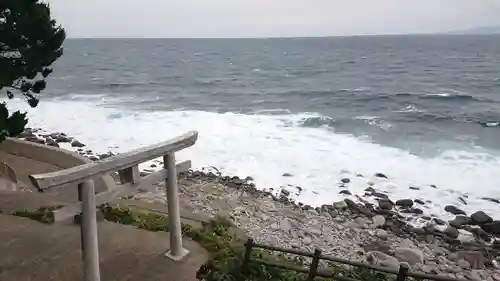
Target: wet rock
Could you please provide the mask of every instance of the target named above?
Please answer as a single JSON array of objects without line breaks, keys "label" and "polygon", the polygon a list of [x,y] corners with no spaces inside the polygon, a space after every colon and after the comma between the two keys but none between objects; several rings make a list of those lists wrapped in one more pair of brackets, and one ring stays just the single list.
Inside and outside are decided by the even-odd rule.
[{"label": "wet rock", "polygon": [[420,188],[419,187],[411,186],[410,185],[409,189],[414,190],[420,190]]},{"label": "wet rock", "polygon": [[389,198],[387,194],[382,193],[378,192],[373,192],[371,195],[378,198],[387,199]]},{"label": "wet rock", "polygon": [[419,199],[415,199],[414,202],[421,205],[424,205],[425,203],[423,200]]},{"label": "wet rock", "polygon": [[358,212],[368,217],[372,217],[375,216],[375,215],[371,209],[365,206],[358,206],[357,209]]},{"label": "wet rock", "polygon": [[470,216],[471,219],[471,223],[476,225],[480,225],[491,222],[493,221],[492,217],[491,217],[484,212],[482,211],[477,211]]},{"label": "wet rock", "polygon": [[370,264],[392,269],[398,269],[399,267],[399,261],[395,258],[382,252],[378,251],[372,251],[374,252],[369,252],[366,259]]},{"label": "wet rock", "polygon": [[376,172],[375,177],[382,178],[386,178],[387,179],[388,178],[385,174],[381,173],[377,173]]},{"label": "wet rock", "polygon": [[352,195],[352,193],[348,190],[343,190],[339,192],[339,194],[350,195]]},{"label": "wet rock", "polygon": [[467,205],[467,204],[466,200],[462,197],[458,197],[458,199],[462,204]]},{"label": "wet rock", "polygon": [[441,219],[437,218],[433,218],[433,221],[438,225],[444,225],[446,224],[445,221],[444,221]]},{"label": "wet rock", "polygon": [[281,190],[281,194],[286,195],[284,196],[289,196],[290,194],[291,193],[287,190],[283,189]]},{"label": "wet rock", "polygon": [[340,180],[342,181],[341,182],[345,184],[350,183],[350,179],[348,178],[344,178]]},{"label": "wet rock", "polygon": [[487,223],[486,223],[482,225],[481,226],[482,229],[489,233],[496,234],[496,235],[500,235],[500,221],[495,221]]},{"label": "wet rock", "polygon": [[379,208],[385,210],[391,210],[393,207],[393,205],[391,201],[387,200],[380,200],[378,202],[379,204]]},{"label": "wet rock", "polygon": [[448,206],[445,206],[444,210],[452,214],[457,215],[466,215],[465,211],[462,210],[455,206],[451,205],[446,205]]},{"label": "wet rock", "polygon": [[372,193],[376,191],[375,190],[373,187],[369,187],[365,189],[365,193],[366,192]]},{"label": "wet rock", "polygon": [[285,177],[292,177],[292,174],[288,173],[283,173],[282,176]]},{"label": "wet rock", "polygon": [[99,158],[95,156],[90,156],[89,159],[93,161],[99,161]]},{"label": "wet rock", "polygon": [[444,233],[449,237],[454,239],[458,237],[459,235],[459,231],[454,227],[451,226],[447,227],[444,231]]},{"label": "wet rock", "polygon": [[396,248],[394,254],[395,256],[398,260],[406,262],[411,265],[422,263],[424,258],[422,251],[412,248]]},{"label": "wet rock", "polygon": [[412,207],[414,203],[412,199],[401,199],[396,201],[396,205],[401,207],[408,208]]},{"label": "wet rock", "polygon": [[487,242],[491,240],[491,237],[487,232],[480,228],[473,228],[471,227],[468,231],[472,233],[476,239],[476,240],[479,239]]},{"label": "wet rock", "polygon": [[500,199],[488,197],[482,197],[481,199],[495,203],[500,204]]},{"label": "wet rock", "polygon": [[404,209],[400,210],[401,213],[414,214],[423,214],[423,210],[419,208],[406,208],[408,209]]},{"label": "wet rock", "polygon": [[437,189],[437,186],[432,184],[430,186],[433,188]]},{"label": "wet rock", "polygon": [[466,225],[470,224],[471,220],[469,217],[461,215],[458,216],[457,216],[451,221],[449,221],[449,224],[454,227],[459,229]]},{"label": "wet rock", "polygon": [[82,143],[77,140],[73,140],[71,143],[71,146],[74,147],[83,147],[86,145]]}]

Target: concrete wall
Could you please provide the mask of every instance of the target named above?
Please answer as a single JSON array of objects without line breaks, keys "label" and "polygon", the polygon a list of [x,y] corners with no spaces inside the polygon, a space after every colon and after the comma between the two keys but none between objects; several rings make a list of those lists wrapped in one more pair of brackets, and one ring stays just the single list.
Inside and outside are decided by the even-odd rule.
[{"label": "concrete wall", "polygon": [[[38,144],[18,139],[8,138],[0,144],[0,149],[10,154],[19,156],[50,164],[64,169],[92,162],[91,160],[77,153],[56,147]],[[96,190],[99,192],[116,188],[115,180],[108,174],[107,174],[95,179]]]}]

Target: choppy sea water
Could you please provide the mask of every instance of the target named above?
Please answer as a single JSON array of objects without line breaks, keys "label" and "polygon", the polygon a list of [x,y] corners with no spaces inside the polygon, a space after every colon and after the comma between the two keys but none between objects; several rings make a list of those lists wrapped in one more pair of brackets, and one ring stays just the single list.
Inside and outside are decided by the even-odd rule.
[{"label": "choppy sea water", "polygon": [[[69,133],[97,152],[121,152],[165,140],[188,130],[198,130],[201,136],[195,146],[179,154],[178,159],[192,159],[195,167],[216,166],[224,173],[254,177],[258,188],[279,190],[281,186],[298,185],[304,190],[298,195],[290,188],[296,200],[312,205],[327,204],[345,197],[337,193],[344,188],[361,195],[371,181],[376,189],[390,194],[391,198],[419,198],[433,201],[423,207],[427,214],[442,214],[444,205],[453,204],[467,211],[484,210],[494,216],[500,209],[500,205],[479,199],[484,196],[500,198],[500,92],[500,36],[378,36],[371,37],[268,39],[84,39],[66,41],[64,56],[57,63],[38,107],[29,110],[30,126]],[[21,100],[8,101],[11,108],[28,108]],[[347,177],[352,181],[343,188],[339,187],[340,180]],[[379,179],[372,176],[379,171],[390,179]],[[283,173],[291,173],[293,177],[282,177]],[[466,198],[466,206],[457,197]],[[410,190],[414,185],[421,190]]]}]

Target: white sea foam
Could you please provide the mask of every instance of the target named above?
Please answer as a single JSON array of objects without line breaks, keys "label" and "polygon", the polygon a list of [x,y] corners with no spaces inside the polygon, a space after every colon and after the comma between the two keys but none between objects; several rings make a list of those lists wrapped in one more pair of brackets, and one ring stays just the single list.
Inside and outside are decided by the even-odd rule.
[{"label": "white sea foam", "polygon": [[[390,193],[392,198],[419,198],[433,201],[422,208],[426,213],[442,215],[444,204],[454,204],[469,212],[481,209],[494,216],[500,212],[500,205],[479,199],[484,196],[500,197],[500,156],[491,151],[470,152],[444,149],[442,154],[432,158],[422,158],[411,154],[406,151],[363,141],[350,135],[339,134],[324,128],[310,128],[293,125],[310,116],[306,114],[260,115],[249,115],[229,113],[223,114],[199,111],[141,112],[107,106],[96,105],[96,101],[83,100],[73,101],[51,101],[43,100],[36,109],[29,109],[30,127],[44,127],[49,131],[61,131],[73,136],[98,152],[114,151],[121,152],[162,141],[189,130],[199,130],[199,139],[195,146],[179,153],[178,159],[192,159],[195,169],[211,165],[218,167],[227,175],[253,176],[259,189],[277,188],[291,184],[300,186],[305,190],[298,196],[292,195],[302,202],[314,205],[327,204],[340,199],[338,183],[341,178],[348,177],[353,181],[346,186],[354,194],[362,194],[369,180],[375,182],[375,188]],[[27,108],[24,102],[13,100],[8,105],[13,108]],[[389,176],[390,180],[378,179],[371,176],[377,172],[382,172]],[[465,193],[468,197],[468,205],[461,205],[457,199]],[[408,189],[410,185],[421,187],[418,191]],[[284,172],[291,173],[293,177],[282,177]],[[438,189],[431,188],[431,184],[437,185]],[[366,177],[355,177],[359,173]]]}]

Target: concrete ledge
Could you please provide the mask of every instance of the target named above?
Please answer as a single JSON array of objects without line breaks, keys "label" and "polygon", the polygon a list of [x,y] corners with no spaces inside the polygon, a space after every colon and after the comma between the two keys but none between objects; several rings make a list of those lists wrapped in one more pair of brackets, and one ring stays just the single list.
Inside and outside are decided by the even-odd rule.
[{"label": "concrete ledge", "polygon": [[[32,142],[11,138],[7,138],[4,142],[0,143],[0,150],[13,155],[47,163],[60,168],[61,170],[88,163],[93,161],[74,152],[56,147],[38,144]],[[95,179],[96,191],[101,192],[107,190],[112,190],[116,188],[115,180],[108,174],[107,174]]]}]

